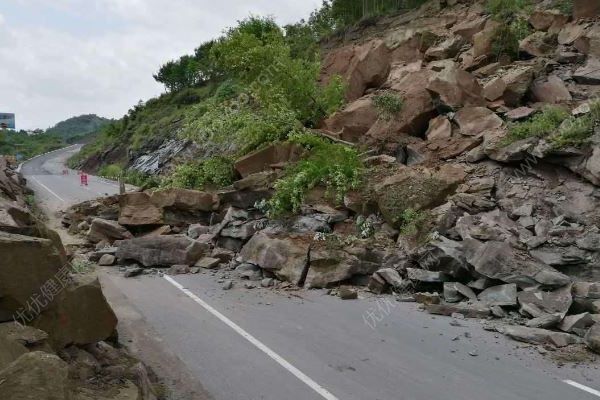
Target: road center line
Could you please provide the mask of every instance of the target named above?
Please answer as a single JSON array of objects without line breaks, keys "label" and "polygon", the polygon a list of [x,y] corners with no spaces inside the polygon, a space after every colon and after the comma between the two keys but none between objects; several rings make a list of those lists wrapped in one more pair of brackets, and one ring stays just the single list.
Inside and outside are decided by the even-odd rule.
[{"label": "road center line", "polygon": [[36,178],[32,176],[30,178],[46,190],[61,201],[64,202],[66,201],[63,199],[53,191],[45,185],[42,183]]},{"label": "road center line", "polygon": [[240,335],[283,367],[316,392],[325,399],[330,400],[340,400],[323,387],[302,372],[260,341],[201,299],[189,290],[185,288],[170,276],[165,275],[164,278],[170,283],[185,294],[190,298],[227,325]]},{"label": "road center line", "polygon": [[581,390],[589,393],[598,397],[600,397],[600,391],[590,388],[584,385],[583,385],[571,380],[564,380],[563,382],[568,384]]}]

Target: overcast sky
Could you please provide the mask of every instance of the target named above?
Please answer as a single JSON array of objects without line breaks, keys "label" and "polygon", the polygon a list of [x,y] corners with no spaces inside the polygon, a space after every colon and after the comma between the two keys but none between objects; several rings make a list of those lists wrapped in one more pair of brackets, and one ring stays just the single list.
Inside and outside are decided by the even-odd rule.
[{"label": "overcast sky", "polygon": [[92,113],[107,117],[118,118],[141,99],[145,100],[163,92],[162,87],[153,80],[152,75],[162,63],[191,51],[202,42],[218,36],[223,29],[250,15],[272,15],[282,24],[305,18],[320,4],[321,0],[0,0],[0,112],[16,112],[18,129],[46,128],[71,116]]}]

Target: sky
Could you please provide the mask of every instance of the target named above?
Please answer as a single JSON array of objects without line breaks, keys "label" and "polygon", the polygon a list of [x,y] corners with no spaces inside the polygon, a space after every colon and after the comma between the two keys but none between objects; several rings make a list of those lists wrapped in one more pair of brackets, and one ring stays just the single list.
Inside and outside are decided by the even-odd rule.
[{"label": "sky", "polygon": [[0,5],[0,112],[16,113],[17,129],[47,128],[62,120],[81,114],[95,114],[110,118],[119,118],[140,100],[146,100],[162,93],[165,89],[151,78],[162,63],[193,51],[200,43],[219,36],[225,28],[235,25],[237,21],[251,15],[271,15],[281,24],[295,22],[306,17],[320,4],[322,0],[1,0]]}]

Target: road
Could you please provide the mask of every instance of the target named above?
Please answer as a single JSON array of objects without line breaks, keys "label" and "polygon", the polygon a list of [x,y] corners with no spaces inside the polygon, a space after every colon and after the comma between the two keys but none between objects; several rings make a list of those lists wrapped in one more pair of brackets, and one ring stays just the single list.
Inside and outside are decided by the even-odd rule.
[{"label": "road", "polygon": [[[102,281],[107,297],[119,315],[121,337],[136,354],[151,365],[158,374],[171,380],[172,386],[187,392],[173,399],[258,400],[435,400],[439,399],[534,400],[598,399],[600,395],[600,362],[558,365],[532,347],[511,341],[496,333],[484,331],[479,321],[460,321],[460,326],[451,325],[451,318],[435,317],[419,311],[415,304],[399,303],[388,297],[372,297],[351,301],[343,301],[320,290],[282,293],[268,289],[246,289],[238,285],[229,291],[222,290],[218,272],[172,277],[146,276],[127,280],[113,268],[102,270]],[[92,197],[101,192],[114,193],[116,189],[113,184],[92,178],[93,185],[85,189],[74,179],[40,172],[62,171],[61,164],[74,148],[45,156],[25,165],[23,171],[39,197],[61,206]]]}]

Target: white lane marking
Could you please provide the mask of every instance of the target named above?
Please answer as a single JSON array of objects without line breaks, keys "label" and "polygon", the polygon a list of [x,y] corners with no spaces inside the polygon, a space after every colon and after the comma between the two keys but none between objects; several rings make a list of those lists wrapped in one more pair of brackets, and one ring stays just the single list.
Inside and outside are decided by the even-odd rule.
[{"label": "white lane marking", "polygon": [[165,275],[164,278],[174,286],[185,294],[236,332],[287,370],[325,399],[330,400],[340,400],[323,387],[306,375],[249,333],[215,309],[169,276]]},{"label": "white lane marking", "polygon": [[598,397],[600,397],[600,391],[590,388],[584,385],[583,385],[571,380],[564,380],[563,382],[568,384],[581,390],[589,393]]},{"label": "white lane marking", "polygon": [[42,183],[36,178],[32,176],[30,178],[54,196],[60,200],[60,201],[65,202],[65,200],[63,199],[53,191],[45,185]]}]

